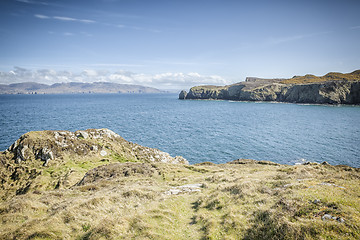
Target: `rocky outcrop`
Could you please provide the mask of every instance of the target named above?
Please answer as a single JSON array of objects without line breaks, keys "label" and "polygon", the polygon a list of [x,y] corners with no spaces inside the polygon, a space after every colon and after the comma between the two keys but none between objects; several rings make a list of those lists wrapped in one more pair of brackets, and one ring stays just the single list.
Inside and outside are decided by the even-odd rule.
[{"label": "rocky outcrop", "polygon": [[[292,81],[277,79],[267,79],[249,78],[244,82],[221,87],[217,86],[199,86],[191,88],[187,95],[181,94],[181,99],[218,99],[244,101],[274,101],[281,102],[304,103],[329,104],[360,104],[360,81],[358,80],[359,70],[345,76],[334,78],[335,74],[328,74],[320,78],[314,76],[296,77]],[[290,83],[302,80],[303,83]],[[311,82],[316,80],[319,82]],[[329,78],[323,78],[327,76]]]},{"label": "rocky outcrop", "polygon": [[101,157],[110,156],[108,157],[120,156],[124,159],[131,161],[148,162],[183,163],[188,163],[185,159],[179,156],[172,158],[169,154],[156,149],[146,147],[133,143],[127,141],[109,129],[90,129],[86,130],[73,132],[67,131],[48,131],[30,132],[23,135],[3,153],[12,157],[17,164],[23,161],[42,161],[45,166],[51,160],[61,159],[67,156],[83,157],[92,155],[93,156]]},{"label": "rocky outcrop", "polygon": [[179,95],[179,99],[186,99],[187,93],[185,90],[182,90]]},{"label": "rocky outcrop", "polygon": [[127,141],[109,129],[89,129],[74,132],[66,131],[42,131],[30,132],[23,135],[5,151],[0,153],[0,189],[1,195],[21,194],[25,193],[31,189],[64,188],[70,187],[80,180],[86,171],[96,166],[112,163],[134,162],[147,163],[157,163],[188,164],[187,160],[180,156],[172,157],[167,153],[156,149],[146,147],[133,143]]}]

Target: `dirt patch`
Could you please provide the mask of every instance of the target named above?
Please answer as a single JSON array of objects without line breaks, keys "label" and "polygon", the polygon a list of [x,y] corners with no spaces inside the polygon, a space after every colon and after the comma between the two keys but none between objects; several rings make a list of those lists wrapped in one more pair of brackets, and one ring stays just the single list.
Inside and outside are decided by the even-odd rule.
[{"label": "dirt patch", "polygon": [[95,168],[87,172],[82,180],[77,185],[83,185],[98,182],[102,180],[113,180],[118,178],[134,176],[138,176],[141,175],[145,177],[151,177],[157,172],[155,167],[151,164],[145,163],[115,163],[106,165]]}]

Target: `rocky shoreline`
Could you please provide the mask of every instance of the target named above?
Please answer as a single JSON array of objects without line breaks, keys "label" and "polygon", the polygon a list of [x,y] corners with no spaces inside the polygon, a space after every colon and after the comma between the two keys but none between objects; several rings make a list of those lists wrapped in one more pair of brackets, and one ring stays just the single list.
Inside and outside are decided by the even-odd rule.
[{"label": "rocky shoreline", "polygon": [[329,73],[321,77],[317,77],[312,75],[308,75],[300,77],[296,76],[291,79],[273,79],[247,78],[245,82],[241,82],[225,86],[200,86],[192,87],[189,92],[181,91],[179,95],[179,99],[215,99],[241,101],[273,101],[278,102],[301,103],[328,104],[360,104],[360,69],[351,73],[346,74],[336,73]]}]

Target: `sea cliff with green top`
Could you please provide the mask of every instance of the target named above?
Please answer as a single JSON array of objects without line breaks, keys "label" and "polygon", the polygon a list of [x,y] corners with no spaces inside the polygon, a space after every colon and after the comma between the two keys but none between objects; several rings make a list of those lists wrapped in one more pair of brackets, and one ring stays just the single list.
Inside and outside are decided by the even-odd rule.
[{"label": "sea cliff with green top", "polygon": [[327,104],[360,104],[360,70],[345,74],[332,72],[320,77],[312,75],[296,76],[290,79],[267,79],[250,77],[246,78],[246,81],[224,86],[196,86],[191,88],[189,92],[181,91],[179,95],[179,99],[217,99],[243,101],[272,101],[281,102],[304,103]]}]

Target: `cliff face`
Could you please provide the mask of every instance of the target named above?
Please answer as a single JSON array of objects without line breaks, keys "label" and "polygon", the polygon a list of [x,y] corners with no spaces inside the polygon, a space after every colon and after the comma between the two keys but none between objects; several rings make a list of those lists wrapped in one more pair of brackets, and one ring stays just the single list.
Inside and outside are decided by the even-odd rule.
[{"label": "cliff face", "polygon": [[231,85],[221,87],[215,86],[199,86],[191,88],[189,93],[182,91],[179,96],[179,99],[219,99],[245,101],[275,101],[282,102],[330,104],[360,104],[360,81],[358,80],[359,70],[349,74],[338,75],[332,74],[328,74],[323,77],[317,77],[310,75],[303,77],[295,77],[291,80],[272,79],[274,80],[267,79],[247,78],[247,81]]}]

